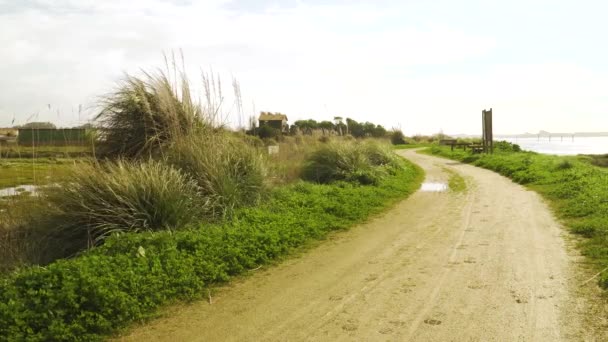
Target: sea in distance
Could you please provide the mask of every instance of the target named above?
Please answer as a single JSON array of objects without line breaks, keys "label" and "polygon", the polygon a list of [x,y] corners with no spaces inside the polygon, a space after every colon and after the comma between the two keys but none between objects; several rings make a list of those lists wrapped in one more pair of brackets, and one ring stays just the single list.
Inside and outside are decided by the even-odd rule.
[{"label": "sea in distance", "polygon": [[547,137],[539,137],[509,137],[507,138],[495,137],[495,140],[502,140],[517,144],[524,150],[546,154],[561,155],[594,154],[608,154],[608,136],[596,137],[557,136]]}]

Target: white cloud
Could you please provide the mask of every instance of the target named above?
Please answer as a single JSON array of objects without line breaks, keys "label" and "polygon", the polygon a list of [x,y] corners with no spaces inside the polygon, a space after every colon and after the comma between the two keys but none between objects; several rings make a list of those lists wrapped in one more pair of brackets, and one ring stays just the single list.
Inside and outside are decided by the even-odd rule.
[{"label": "white cloud", "polygon": [[[300,1],[279,2],[278,6],[261,6],[256,2],[201,1],[197,2],[152,0],[120,1],[30,1],[19,6],[0,1],[0,47],[0,88],[0,126],[9,125],[14,113],[21,123],[33,113],[39,113],[37,120],[51,120],[67,126],[78,121],[78,104],[92,105],[97,97],[110,90],[124,72],[137,73],[140,68],[162,67],[162,52],[183,48],[192,80],[198,81],[200,67],[211,68],[222,75],[225,85],[232,74],[239,79],[249,113],[255,100],[256,109],[286,112],[292,120],[307,117],[320,119],[339,115],[377,122],[390,126],[400,124],[408,133],[445,131],[472,133],[477,132],[479,112],[485,107],[494,106],[501,133],[535,128],[564,129],[570,114],[597,115],[608,108],[604,94],[606,75],[573,63],[549,63],[511,64],[492,60],[492,55],[502,42],[497,37],[483,30],[475,32],[430,19],[420,23],[409,22],[398,5],[369,3],[323,5]],[[537,113],[550,113],[554,120]]]}]

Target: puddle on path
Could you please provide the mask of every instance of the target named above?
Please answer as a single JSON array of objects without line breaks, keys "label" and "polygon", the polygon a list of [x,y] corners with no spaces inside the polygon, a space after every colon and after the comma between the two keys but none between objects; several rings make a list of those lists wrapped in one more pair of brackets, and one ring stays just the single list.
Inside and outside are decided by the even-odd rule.
[{"label": "puddle on path", "polygon": [[420,190],[426,192],[440,192],[447,191],[448,187],[449,186],[445,183],[439,182],[424,182],[421,187]]},{"label": "puddle on path", "polygon": [[27,192],[31,195],[35,195],[37,192],[38,186],[34,185],[19,185],[19,186],[0,189],[0,197],[4,197],[15,196],[25,192]]}]

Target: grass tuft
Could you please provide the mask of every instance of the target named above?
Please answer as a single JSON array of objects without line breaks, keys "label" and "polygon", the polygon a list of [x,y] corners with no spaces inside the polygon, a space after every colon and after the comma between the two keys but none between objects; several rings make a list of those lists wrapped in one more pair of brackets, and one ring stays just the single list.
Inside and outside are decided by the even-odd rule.
[{"label": "grass tuft", "polygon": [[237,208],[258,204],[266,191],[268,172],[265,159],[259,149],[247,144],[238,137],[232,137],[227,134],[216,133],[208,136],[194,135],[180,139],[174,143],[166,154],[166,161],[190,176],[197,184],[200,194],[206,203],[205,214],[208,219],[224,218],[231,215]]},{"label": "grass tuft", "polygon": [[303,169],[303,179],[324,184],[331,183],[337,181],[357,182],[361,184],[377,184],[384,177],[395,169],[399,167],[399,159],[388,146],[384,146],[376,142],[363,142],[344,141],[327,143],[321,146],[309,156]]},{"label": "grass tuft", "polygon": [[167,230],[173,230],[182,228],[197,220],[206,206],[200,195],[200,188],[193,179],[173,167],[156,161],[136,162],[119,160],[98,165],[84,164],[74,170],[69,179],[60,186],[47,190],[47,197],[52,213],[42,212],[47,218],[49,231],[70,251],[78,251],[97,244],[107,237],[115,233]]},{"label": "grass tuft", "polygon": [[101,140],[98,150],[100,154],[107,156],[128,158],[149,157],[159,152],[166,144],[184,136],[207,129],[211,126],[209,115],[203,111],[202,106],[193,100],[189,83],[183,74],[174,82],[180,85],[181,89],[176,89],[169,77],[164,72],[160,72],[156,75],[146,73],[144,77],[127,76],[116,91],[104,97],[101,111],[96,118],[102,129]]}]

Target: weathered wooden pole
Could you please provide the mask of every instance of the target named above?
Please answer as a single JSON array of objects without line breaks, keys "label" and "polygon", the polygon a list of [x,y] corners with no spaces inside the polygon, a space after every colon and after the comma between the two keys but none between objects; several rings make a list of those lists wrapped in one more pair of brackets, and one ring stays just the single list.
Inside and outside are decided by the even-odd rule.
[{"label": "weathered wooden pole", "polygon": [[484,153],[493,153],[493,139],[492,116],[492,108],[489,110],[482,110],[482,123],[483,131],[482,131],[483,149]]}]

